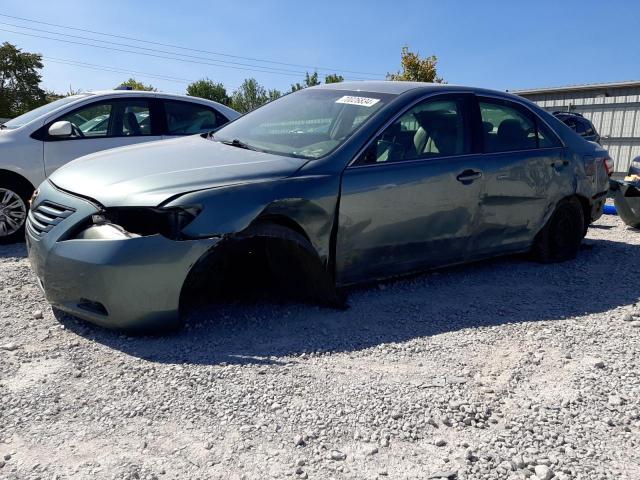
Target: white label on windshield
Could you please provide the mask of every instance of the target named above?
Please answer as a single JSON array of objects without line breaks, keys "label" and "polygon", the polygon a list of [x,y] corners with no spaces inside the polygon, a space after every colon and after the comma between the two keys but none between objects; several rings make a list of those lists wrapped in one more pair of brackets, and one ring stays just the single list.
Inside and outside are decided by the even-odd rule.
[{"label": "white label on windshield", "polygon": [[371,107],[380,101],[380,99],[364,97],[354,96],[344,96],[335,101],[335,103],[354,105],[367,107]]}]

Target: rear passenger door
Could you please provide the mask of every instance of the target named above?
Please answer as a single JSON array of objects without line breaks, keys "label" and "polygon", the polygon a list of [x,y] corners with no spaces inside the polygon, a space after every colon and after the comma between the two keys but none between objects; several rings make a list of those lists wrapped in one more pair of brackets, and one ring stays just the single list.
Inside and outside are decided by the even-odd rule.
[{"label": "rear passenger door", "polygon": [[228,122],[228,119],[214,108],[198,103],[175,100],[163,100],[164,108],[164,115],[166,123],[166,132],[163,138],[171,138],[180,136],[211,132]]},{"label": "rear passenger door", "polygon": [[479,203],[478,224],[472,243],[473,255],[483,256],[528,248],[535,235],[541,228],[549,212],[559,199],[569,194],[573,185],[571,172],[565,150],[558,138],[543,121],[523,104],[500,98],[477,96],[477,123],[483,152],[481,169],[484,176],[484,184]]}]

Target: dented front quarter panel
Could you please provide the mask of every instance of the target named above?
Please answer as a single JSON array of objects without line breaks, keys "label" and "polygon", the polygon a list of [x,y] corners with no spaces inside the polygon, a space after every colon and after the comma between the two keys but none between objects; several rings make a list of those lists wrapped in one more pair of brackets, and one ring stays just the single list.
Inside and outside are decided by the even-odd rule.
[{"label": "dented front quarter panel", "polygon": [[184,229],[183,233],[190,238],[199,238],[232,235],[243,231],[254,221],[261,218],[285,218],[298,224],[305,233],[316,250],[323,264],[328,264],[330,253],[330,242],[340,183],[339,175],[303,175],[292,178],[230,186],[192,193],[182,196],[167,204],[166,207],[195,204],[202,207],[202,211],[195,220]]}]

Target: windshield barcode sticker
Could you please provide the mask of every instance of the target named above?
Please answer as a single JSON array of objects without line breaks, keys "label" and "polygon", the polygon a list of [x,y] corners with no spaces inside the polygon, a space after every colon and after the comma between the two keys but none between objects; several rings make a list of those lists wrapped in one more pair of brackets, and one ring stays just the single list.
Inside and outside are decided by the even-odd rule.
[{"label": "windshield barcode sticker", "polygon": [[367,107],[371,107],[380,101],[380,99],[364,97],[354,96],[344,96],[335,101],[335,103],[354,105]]}]

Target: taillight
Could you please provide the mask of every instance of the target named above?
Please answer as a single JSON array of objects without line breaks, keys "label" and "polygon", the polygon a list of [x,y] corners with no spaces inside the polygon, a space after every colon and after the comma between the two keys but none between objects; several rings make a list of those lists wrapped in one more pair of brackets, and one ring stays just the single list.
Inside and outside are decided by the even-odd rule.
[{"label": "taillight", "polygon": [[603,164],[605,169],[608,176],[611,176],[614,170],[614,161],[608,156],[603,158]]}]

